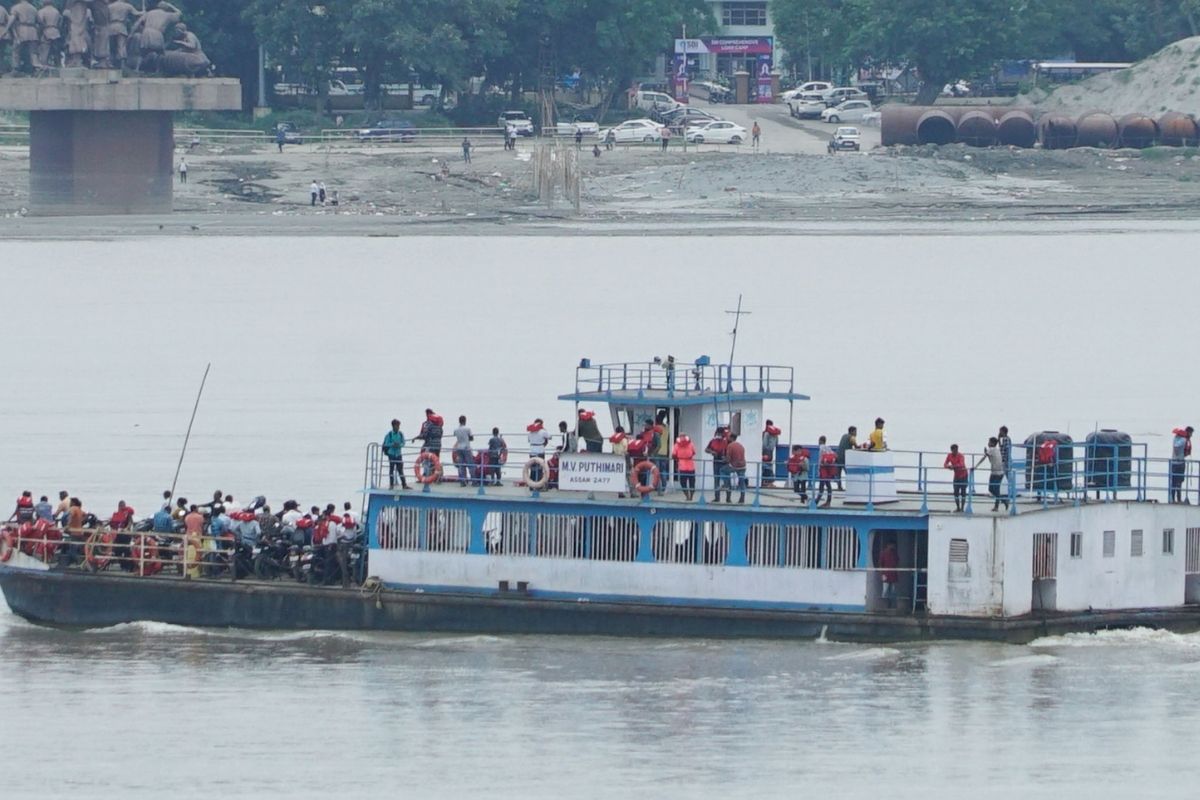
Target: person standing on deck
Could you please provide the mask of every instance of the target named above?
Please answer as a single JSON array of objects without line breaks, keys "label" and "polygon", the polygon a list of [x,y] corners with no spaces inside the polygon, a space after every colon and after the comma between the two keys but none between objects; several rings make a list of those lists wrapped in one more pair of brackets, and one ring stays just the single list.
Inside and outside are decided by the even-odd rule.
[{"label": "person standing on deck", "polygon": [[[535,418],[534,422],[526,427],[530,459],[538,458],[544,461],[546,457],[546,448],[550,438],[544,427],[544,421],[540,418]],[[541,465],[534,465],[530,470],[530,479],[536,482],[540,481],[543,475]]]},{"label": "person standing on deck", "polygon": [[[628,455],[629,445],[629,439],[623,427],[618,425],[609,439],[612,446],[612,453],[625,458],[627,476],[631,475],[631,460]],[[618,497],[625,497],[624,493],[618,493]]]},{"label": "person standing on deck", "polygon": [[566,421],[559,421],[558,430],[563,442],[561,448],[563,452],[572,454],[578,452],[578,436],[576,432],[569,429]]},{"label": "person standing on deck", "polygon": [[1007,498],[1001,498],[1000,488],[1002,479],[1005,473],[1005,467],[1002,454],[997,437],[990,437],[983,455],[975,465],[976,469],[987,460],[990,466],[988,492],[994,499],[993,511],[997,511],[1002,501],[1006,509],[1010,506]]},{"label": "person standing on deck", "polygon": [[952,444],[949,453],[944,462],[944,468],[952,470],[953,480],[953,493],[957,512],[961,512],[965,509],[967,486],[969,474],[964,457],[959,451],[958,444]]},{"label": "person standing on deck", "polygon": [[884,428],[885,421],[881,418],[877,418],[874,423],[874,428],[869,437],[867,450],[879,452],[888,450]]},{"label": "person standing on deck", "polygon": [[847,450],[856,449],[857,445],[856,434],[857,436],[857,430],[856,426],[850,426],[846,434],[843,434],[836,449],[837,479],[837,490],[843,491],[843,483],[842,478],[845,467],[845,454]]},{"label": "person standing on deck", "polygon": [[461,486],[466,487],[469,475],[469,466],[474,458],[471,445],[473,441],[473,434],[470,428],[466,425],[467,419],[463,414],[458,419],[459,425],[453,433],[455,440],[453,456],[457,469],[458,480]]},{"label": "person standing on deck", "polygon": [[580,409],[578,413],[577,430],[578,438],[584,440],[586,451],[592,453],[601,453],[603,448],[603,437],[596,421],[594,412]]},{"label": "person standing on deck", "polygon": [[26,523],[34,521],[35,515],[35,505],[31,491],[26,490],[22,492],[21,496],[17,499],[15,510],[8,520],[10,522]]},{"label": "person standing on deck", "polygon": [[[432,409],[428,408],[424,410],[426,417],[414,441],[419,440],[423,442],[421,449],[421,454],[430,453],[440,461],[444,421],[440,415],[434,413]],[[426,462],[424,475],[430,475],[433,471],[433,465]]]},{"label": "person standing on deck", "polygon": [[54,518],[53,508],[50,503],[47,496],[41,496],[39,501],[34,508],[36,519],[40,521],[53,522]]},{"label": "person standing on deck", "polygon": [[725,450],[725,455],[727,464],[724,483],[726,490],[726,502],[731,503],[731,480],[732,474],[736,474],[738,478],[739,504],[744,503],[747,484],[746,472],[747,462],[745,448],[738,440],[737,434],[730,434],[729,442]]},{"label": "person standing on deck", "polygon": [[807,449],[801,445],[793,445],[786,467],[793,483],[793,489],[803,503],[807,503],[807,498],[809,470],[809,458]]},{"label": "person standing on deck", "polygon": [[835,449],[828,445],[826,436],[820,435],[818,442],[818,476],[819,480],[818,491],[815,500],[815,505],[821,505],[821,496],[825,495],[824,507],[830,507],[832,496],[832,482],[839,474]]},{"label": "person standing on deck", "polygon": [[1188,426],[1182,429],[1177,428],[1173,432],[1172,455],[1170,463],[1170,503],[1185,503],[1184,483],[1186,474],[1186,459],[1191,455],[1191,438],[1194,431],[1193,427]]},{"label": "person standing on deck", "polygon": [[660,479],[658,489],[659,494],[665,493],[667,480],[669,475],[670,459],[672,445],[669,427],[669,412],[663,411],[659,413],[656,423],[653,427],[656,445],[648,454],[660,473]]},{"label": "person standing on deck", "polygon": [[895,542],[888,542],[880,554],[878,565],[881,581],[881,598],[885,603],[888,610],[896,607],[899,559]]},{"label": "person standing on deck", "polygon": [[190,505],[188,514],[184,518],[185,543],[184,564],[185,577],[192,578],[199,578],[201,574],[200,567],[201,557],[203,550],[203,537],[204,516],[195,505]]},{"label": "person standing on deck", "polygon": [[997,439],[1003,465],[1003,474],[1007,483],[1007,493],[1015,496],[1015,488],[1012,484],[1011,465],[1012,443],[1007,426],[1002,425],[999,429]]},{"label": "person standing on deck", "polygon": [[498,427],[493,427],[491,437],[488,442],[488,451],[487,455],[488,465],[485,482],[497,486],[501,486],[501,466],[507,459],[508,451],[506,442],[501,435]]},{"label": "person standing on deck", "polygon": [[672,451],[681,488],[686,500],[692,500],[695,493],[695,461],[696,449],[690,438],[685,434],[681,434],[676,440]]},{"label": "person standing on deck", "polygon": [[726,453],[728,442],[726,427],[717,427],[714,436],[706,446],[705,453],[712,457],[713,467],[714,489],[715,493],[714,502],[720,502],[719,486],[726,466]]},{"label": "person standing on deck", "polygon": [[181,158],[178,169],[179,175],[179,182],[186,185],[188,176],[188,165],[185,159]]},{"label": "person standing on deck", "polygon": [[69,493],[65,490],[59,491],[59,501],[54,510],[54,519],[60,526],[65,527],[67,517],[70,508]]},{"label": "person standing on deck", "polygon": [[773,487],[776,476],[774,462],[775,454],[781,433],[781,429],[775,426],[772,420],[767,419],[765,425],[764,431],[762,435],[762,459],[763,465],[762,486]]},{"label": "person standing on deck", "polygon": [[391,430],[386,433],[382,443],[382,448],[389,461],[389,488],[394,488],[398,478],[403,489],[409,489],[404,472],[403,457],[403,449],[406,444],[406,439],[400,428],[400,422],[397,418],[391,421]]}]

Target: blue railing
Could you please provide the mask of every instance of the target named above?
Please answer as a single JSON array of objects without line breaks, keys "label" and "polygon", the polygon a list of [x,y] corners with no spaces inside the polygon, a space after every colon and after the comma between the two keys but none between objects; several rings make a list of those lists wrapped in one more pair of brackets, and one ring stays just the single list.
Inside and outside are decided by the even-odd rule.
[{"label": "blue railing", "polygon": [[630,362],[577,367],[576,372],[575,393],[627,394],[649,391],[665,391],[668,397],[707,395],[728,393],[788,395],[794,393],[794,371],[792,367],[761,365],[690,365],[667,360],[654,362]]}]

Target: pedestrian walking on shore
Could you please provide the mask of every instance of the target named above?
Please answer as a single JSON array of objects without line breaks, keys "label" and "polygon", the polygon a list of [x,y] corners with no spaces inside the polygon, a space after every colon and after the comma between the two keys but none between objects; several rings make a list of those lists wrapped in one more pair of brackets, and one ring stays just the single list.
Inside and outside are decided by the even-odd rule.
[{"label": "pedestrian walking on shore", "polygon": [[670,127],[664,126],[661,131],[661,151],[666,152],[668,148],[671,136],[671,132]]},{"label": "pedestrian walking on shore", "polygon": [[605,149],[609,151],[613,150],[616,140],[615,130],[609,129],[605,137],[604,144],[605,142]]},{"label": "pedestrian walking on shore", "polygon": [[322,180],[318,185],[318,199],[321,205],[324,206],[326,202],[327,197],[327,193],[326,186]]},{"label": "pedestrian walking on shore", "polygon": [[178,169],[179,175],[179,181],[182,185],[187,183],[188,167],[186,160],[181,158]]},{"label": "pedestrian walking on shore", "polygon": [[471,151],[473,146],[468,138],[464,137],[461,145],[463,160],[466,163],[471,163]]},{"label": "pedestrian walking on shore", "polygon": [[581,129],[577,127],[574,134],[574,138],[576,149],[581,149],[582,144],[583,134]]},{"label": "pedestrian walking on shore", "polygon": [[752,139],[752,146],[756,151],[759,147],[760,143],[761,129],[757,119],[753,124],[751,131]]},{"label": "pedestrian walking on shore", "polygon": [[310,186],[310,206],[316,206],[319,191],[319,187],[317,182],[313,180]]},{"label": "pedestrian walking on shore", "polygon": [[282,153],[286,139],[285,132],[282,127],[277,127],[275,140],[278,148],[278,152]]}]

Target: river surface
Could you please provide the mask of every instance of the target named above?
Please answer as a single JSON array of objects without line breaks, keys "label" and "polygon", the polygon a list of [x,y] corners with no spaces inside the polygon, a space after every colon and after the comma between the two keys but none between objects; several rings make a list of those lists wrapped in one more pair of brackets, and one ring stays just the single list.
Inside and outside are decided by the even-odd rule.
[{"label": "river surface", "polygon": [[[521,430],[532,417],[565,418],[577,360],[728,359],[730,310],[745,295],[737,362],[795,365],[798,389],[813,396],[795,412],[796,438],[810,440],[885,416],[893,448],[943,450],[953,440],[977,448],[1003,422],[1018,436],[1048,428],[1081,436],[1099,426],[1126,430],[1164,456],[1170,428],[1200,420],[1200,372],[1194,366],[1200,272],[1187,266],[1200,245],[1200,226],[1064,226],[958,226],[947,234],[899,235],[884,228],[774,237],[230,238],[7,243],[0,246],[7,310],[0,320],[0,499],[66,489],[103,514],[121,497],[147,513],[171,479],[201,373],[213,363],[179,484],[181,493],[202,498],[214,490],[324,503],[358,498],[364,449],[398,415],[411,436],[426,405],[483,429]],[[911,797],[1064,798],[1192,797],[1200,769],[1200,637],[1137,631],[1046,639],[1027,646],[955,643],[892,647],[805,643],[229,632],[139,624],[86,633],[37,629],[0,608],[0,738],[5,754],[0,797],[323,797],[365,794],[412,797]]]}]

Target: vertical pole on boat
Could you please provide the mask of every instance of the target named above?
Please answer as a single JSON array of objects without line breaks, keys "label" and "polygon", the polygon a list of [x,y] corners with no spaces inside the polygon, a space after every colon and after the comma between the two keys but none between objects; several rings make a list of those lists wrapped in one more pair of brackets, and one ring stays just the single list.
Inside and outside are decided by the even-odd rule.
[{"label": "vertical pole on boat", "polygon": [[170,488],[172,501],[174,498],[178,479],[186,452],[198,407],[202,394],[211,366],[211,361],[206,366],[196,398],[190,420],[187,429],[176,471]]}]

